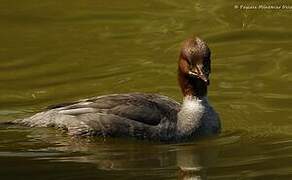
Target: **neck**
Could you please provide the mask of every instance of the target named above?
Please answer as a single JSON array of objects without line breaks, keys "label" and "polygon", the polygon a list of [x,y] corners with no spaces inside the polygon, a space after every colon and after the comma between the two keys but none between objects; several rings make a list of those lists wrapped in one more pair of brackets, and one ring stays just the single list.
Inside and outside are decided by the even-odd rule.
[{"label": "neck", "polygon": [[207,103],[207,98],[206,96],[202,97],[188,95],[184,97],[181,109],[178,113],[177,122],[177,131],[180,136],[186,136],[190,135],[198,129],[201,123],[203,115],[205,111],[205,107]]}]

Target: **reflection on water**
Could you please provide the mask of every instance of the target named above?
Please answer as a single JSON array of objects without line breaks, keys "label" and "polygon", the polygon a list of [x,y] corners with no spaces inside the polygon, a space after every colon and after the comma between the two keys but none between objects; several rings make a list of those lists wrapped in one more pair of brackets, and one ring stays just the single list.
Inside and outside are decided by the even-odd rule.
[{"label": "reflection on water", "polygon": [[[165,144],[149,142],[144,142],[128,139],[105,139],[94,138],[88,139],[80,138],[82,139],[71,138],[60,132],[48,129],[22,129],[11,127],[1,128],[0,139],[1,143],[0,152],[1,163],[8,165],[0,169],[0,175],[10,178],[14,178],[14,171],[26,178],[37,178],[43,176],[42,174],[34,174],[35,168],[43,171],[48,174],[53,174],[48,177],[58,177],[55,173],[60,173],[64,176],[68,176],[76,179],[83,175],[89,178],[104,178],[157,179],[234,179],[241,177],[246,178],[269,177],[288,177],[292,172],[290,167],[292,144],[290,139],[286,137],[276,138],[265,138],[250,140],[245,139],[246,134],[243,132],[228,132],[224,133],[218,137],[208,138],[195,142],[175,144]],[[61,170],[56,170],[53,166],[57,166]],[[79,175],[76,177],[71,177],[75,174]],[[29,163],[31,168],[26,167]]]},{"label": "reflection on water", "polygon": [[[291,122],[292,56],[291,11],[247,11],[235,9],[232,2],[225,0],[201,0],[197,1],[187,0],[182,3],[174,0],[138,1],[131,0],[107,2],[97,1],[44,1],[40,2],[33,0],[20,2],[1,0],[0,13],[0,122],[31,115],[48,105],[103,94],[129,92],[148,92],[164,94],[178,100],[182,99],[176,81],[176,63],[180,41],[195,33],[207,40],[212,51],[212,70],[209,94],[211,102],[220,114],[223,125],[223,132],[219,137],[209,138],[185,144],[165,144],[115,139],[72,139],[58,131],[52,129],[13,127],[2,125],[0,129],[0,177],[6,179],[15,179],[20,176],[26,179],[104,179],[211,179],[291,179]],[[277,0],[272,3],[282,3]]]},{"label": "reflection on water", "polygon": [[[165,144],[137,141],[133,140],[109,139],[105,140],[97,138],[87,139],[73,139],[66,136],[53,130],[41,129],[33,129],[19,130],[18,127],[11,127],[1,128],[0,141],[2,142],[0,158],[6,159],[18,157],[27,161],[37,161],[33,163],[39,164],[45,161],[48,165],[58,163],[79,164],[86,167],[89,164],[94,164],[96,171],[103,171],[109,173],[124,173],[129,174],[134,177],[143,176],[158,176],[174,178],[178,175],[182,180],[191,175],[203,177],[207,177],[207,168],[213,166],[216,162],[219,150],[219,146],[220,142],[216,143],[216,139],[209,139],[209,141],[203,141],[199,143],[173,144]],[[8,140],[5,137],[17,135],[18,139]],[[213,141],[213,145],[208,143]],[[10,150],[13,145],[13,151]],[[23,168],[20,164],[19,168]],[[13,163],[9,161],[7,163]],[[0,172],[0,174],[5,172]]]}]

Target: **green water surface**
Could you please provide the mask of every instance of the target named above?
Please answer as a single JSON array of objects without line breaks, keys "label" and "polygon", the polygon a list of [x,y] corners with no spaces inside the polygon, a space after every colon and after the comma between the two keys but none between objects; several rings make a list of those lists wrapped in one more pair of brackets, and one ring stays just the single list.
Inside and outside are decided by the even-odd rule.
[{"label": "green water surface", "polygon": [[[292,179],[292,30],[292,10],[244,10],[233,7],[237,5],[260,5],[263,1],[193,0],[115,0],[111,1],[99,0],[62,1],[48,0],[30,0],[24,1],[0,0],[0,122],[26,117],[41,110],[48,105],[111,93],[138,92],[159,93],[181,101],[182,97],[177,82],[176,68],[180,42],[195,33],[207,41],[212,52],[212,72],[208,98],[222,119],[223,132],[218,136],[181,144],[167,144],[121,139],[74,139],[59,131],[48,128],[31,128],[8,126],[0,126],[0,179],[141,179],[200,179]],[[292,6],[292,2],[273,1],[273,4]]]}]

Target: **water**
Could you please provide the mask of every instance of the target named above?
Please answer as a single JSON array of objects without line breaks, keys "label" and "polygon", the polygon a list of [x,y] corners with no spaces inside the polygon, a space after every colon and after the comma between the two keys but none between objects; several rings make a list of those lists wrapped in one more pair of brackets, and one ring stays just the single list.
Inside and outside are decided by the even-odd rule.
[{"label": "water", "polygon": [[[291,75],[292,63],[292,10],[244,10],[234,9],[235,2],[202,0],[196,1],[187,0],[183,2],[173,0],[139,1],[126,0],[122,1],[45,1],[31,0],[27,1],[1,0],[0,13],[0,122],[28,116],[52,104],[71,101],[92,96],[112,93],[135,92],[147,92],[164,94],[180,101],[182,97],[176,83],[176,70],[178,51],[181,41],[195,33],[207,41],[212,51],[212,69],[209,99],[220,115],[223,123],[223,133],[218,136],[181,144],[165,144],[124,139],[78,139],[69,137],[62,132],[46,128],[27,128],[15,126],[0,126],[0,179],[164,179],[186,179],[190,178],[213,179],[292,179],[292,114]],[[261,4],[254,0],[251,4]],[[276,5],[284,2],[274,1]]]}]

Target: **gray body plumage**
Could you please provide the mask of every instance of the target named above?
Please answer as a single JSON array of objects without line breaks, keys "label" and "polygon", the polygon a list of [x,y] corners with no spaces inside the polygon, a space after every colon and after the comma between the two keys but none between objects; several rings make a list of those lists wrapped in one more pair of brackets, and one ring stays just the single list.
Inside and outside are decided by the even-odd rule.
[{"label": "gray body plumage", "polygon": [[181,105],[175,101],[165,96],[155,94],[135,93],[127,94],[115,94],[97,97],[81,100],[76,102],[59,105],[49,107],[46,111],[41,112],[27,118],[14,121],[16,123],[32,127],[54,127],[66,130],[69,135],[115,137],[134,137],[140,139],[146,139],[164,141],[175,141],[200,136],[216,134],[220,131],[220,122],[217,114],[208,103],[207,98],[198,99],[191,97],[185,97],[183,104]]}]

